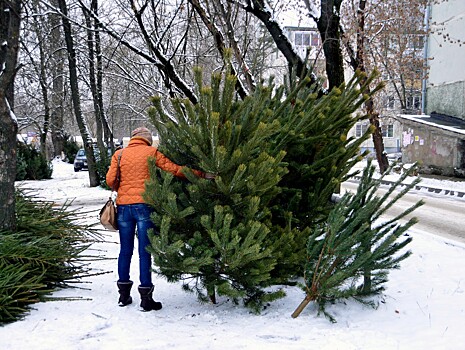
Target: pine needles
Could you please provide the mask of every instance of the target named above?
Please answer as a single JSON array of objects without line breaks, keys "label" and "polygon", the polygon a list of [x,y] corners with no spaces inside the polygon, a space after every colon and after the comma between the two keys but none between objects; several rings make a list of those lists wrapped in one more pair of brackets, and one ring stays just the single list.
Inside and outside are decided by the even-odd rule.
[{"label": "pine needles", "polygon": [[30,305],[36,302],[54,299],[49,295],[58,288],[68,288],[70,282],[89,275],[90,269],[89,262],[101,257],[85,255],[84,252],[96,241],[101,237],[96,229],[90,225],[79,223],[85,214],[69,210],[69,203],[57,208],[53,202],[41,201],[23,190],[17,190],[16,209],[18,227],[16,232],[0,231],[0,325],[20,319],[30,309]]},{"label": "pine needles", "polygon": [[369,304],[363,297],[380,293],[383,289],[383,285],[387,280],[389,270],[399,268],[399,263],[410,255],[411,251],[403,251],[407,244],[411,242],[411,237],[401,237],[416,222],[416,218],[410,218],[404,225],[398,222],[424,203],[420,201],[391,220],[379,220],[381,216],[412,188],[418,183],[419,178],[407,185],[394,196],[394,192],[400,187],[407,176],[411,174],[413,167],[397,180],[381,198],[377,194],[382,179],[373,179],[374,167],[369,164],[364,172],[356,194],[346,193],[334,208],[325,222],[314,229],[308,240],[307,251],[307,260],[305,268],[305,283],[306,297],[291,316],[296,318],[310,301],[315,301],[319,307],[319,312],[323,312],[331,321],[335,322],[335,318],[325,310],[326,303],[333,301],[350,298]]}]

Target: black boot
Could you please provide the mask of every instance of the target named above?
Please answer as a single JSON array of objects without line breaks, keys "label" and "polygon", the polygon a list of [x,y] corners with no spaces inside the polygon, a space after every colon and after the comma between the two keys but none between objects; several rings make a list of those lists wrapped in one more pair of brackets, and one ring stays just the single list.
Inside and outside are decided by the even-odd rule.
[{"label": "black boot", "polygon": [[118,290],[120,295],[119,300],[118,302],[121,307],[128,305],[132,303],[132,298],[130,295],[130,291],[133,284],[133,283],[134,282],[131,281],[127,282],[117,282]]},{"label": "black boot", "polygon": [[139,292],[141,297],[141,301],[140,305],[143,309],[144,311],[159,310],[163,307],[161,302],[157,302],[152,299],[152,294],[154,289],[153,285],[152,287],[143,287],[139,286],[138,289]]}]

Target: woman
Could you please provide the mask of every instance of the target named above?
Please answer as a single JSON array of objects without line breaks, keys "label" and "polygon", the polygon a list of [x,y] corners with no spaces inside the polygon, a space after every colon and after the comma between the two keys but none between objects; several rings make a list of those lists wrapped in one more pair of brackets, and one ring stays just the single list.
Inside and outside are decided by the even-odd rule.
[{"label": "woman", "polygon": [[[150,228],[155,229],[150,217],[153,211],[149,205],[145,204],[142,195],[144,191],[145,182],[149,177],[148,158],[156,156],[156,166],[179,177],[184,177],[181,166],[174,163],[152,146],[152,134],[146,127],[139,127],[132,132],[130,142],[126,148],[116,151],[112,158],[111,165],[106,175],[106,183],[111,189],[116,179],[118,160],[120,154],[120,182],[116,201],[117,207],[117,217],[120,240],[120,251],[118,259],[118,279],[117,284],[120,296],[119,301],[119,306],[125,306],[132,303],[130,292],[133,283],[130,279],[129,271],[134,247],[134,238],[137,226],[139,261],[140,285],[138,289],[141,299],[140,305],[145,311],[158,310],[162,309],[162,303],[153,300],[152,295],[154,288],[151,277],[151,255],[146,251],[149,241],[147,232]],[[209,175],[196,170],[192,171],[200,177],[213,178]]]}]

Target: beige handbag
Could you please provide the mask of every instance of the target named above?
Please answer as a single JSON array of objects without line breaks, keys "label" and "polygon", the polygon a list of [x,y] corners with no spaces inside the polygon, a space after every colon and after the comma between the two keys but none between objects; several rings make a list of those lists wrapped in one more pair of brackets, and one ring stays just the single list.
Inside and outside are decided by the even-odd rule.
[{"label": "beige handbag", "polygon": [[[100,222],[105,229],[113,231],[118,231],[117,214],[117,207],[110,194],[110,197],[101,210],[99,214]],[[116,180],[113,184],[112,189],[112,193],[119,188],[120,178],[120,162],[122,154],[122,150],[118,158],[118,163],[117,167]]]},{"label": "beige handbag", "polygon": [[113,231],[117,231],[118,229],[117,218],[117,209],[114,202],[110,197],[101,210],[99,215],[100,217],[100,222],[104,227],[105,229]]}]

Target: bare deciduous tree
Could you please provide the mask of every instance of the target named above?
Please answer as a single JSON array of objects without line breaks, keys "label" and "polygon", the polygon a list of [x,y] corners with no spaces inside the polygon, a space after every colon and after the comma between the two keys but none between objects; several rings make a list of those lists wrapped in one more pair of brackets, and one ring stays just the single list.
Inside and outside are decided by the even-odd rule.
[{"label": "bare deciduous tree", "polygon": [[[53,147],[55,156],[60,156],[64,150],[65,131],[64,126],[64,105],[65,101],[64,88],[64,57],[62,47],[62,37],[60,24],[61,18],[57,13],[52,12],[49,14],[50,30],[51,71],[52,84],[51,105],[51,130]],[[57,0],[51,0],[52,6],[57,7]]]},{"label": "bare deciduous tree", "polygon": [[[91,129],[98,140],[105,139],[107,144],[112,142],[111,131],[115,127],[120,135],[129,132],[128,127],[138,120],[147,121],[142,114],[148,103],[148,96],[156,93],[188,97],[194,104],[198,100],[193,85],[192,67],[196,65],[207,67],[204,74],[208,77],[211,71],[224,68],[224,55],[226,48],[232,52],[232,70],[238,77],[237,92],[243,97],[253,90],[256,82],[266,76],[265,69],[255,63],[258,57],[264,63],[272,50],[279,51],[298,77],[307,73],[308,67],[287,38],[282,28],[276,21],[272,3],[264,0],[241,0],[233,2],[185,0],[175,4],[168,1],[149,1],[117,0],[110,11],[95,0],[77,0],[72,4],[78,4],[83,10],[84,16],[79,17],[76,11],[68,18],[81,38],[87,33],[87,49],[78,44],[84,40],[76,40],[77,48],[76,62],[79,80],[86,82],[89,89],[80,92],[84,100],[94,100],[93,104],[84,105],[96,113],[86,113]],[[306,15],[314,19],[323,39],[323,48],[326,58],[326,72],[330,88],[340,85],[344,80],[341,43],[351,50],[353,67],[370,72],[376,63],[389,67],[393,66],[373,44],[379,35],[371,33],[376,27],[375,22],[382,23],[379,1],[305,0],[297,0],[307,10]],[[409,85],[414,79],[401,74],[398,95],[405,96]],[[355,18],[350,17],[349,5],[365,4],[365,10]],[[378,100],[370,100],[374,126],[379,112]],[[359,40],[343,41],[340,37],[342,33],[348,38],[359,38]],[[40,2],[53,9],[54,0]],[[384,29],[393,19],[384,20]],[[382,135],[378,122],[376,135]],[[267,48],[270,53],[259,52],[262,48]],[[378,5],[378,12],[373,12],[374,5]],[[258,37],[258,28],[264,29]],[[275,45],[270,48],[271,39]],[[104,116],[108,111],[108,121]],[[126,88],[119,92],[121,86]],[[352,16],[358,12],[353,10]]]},{"label": "bare deciduous tree", "polygon": [[13,230],[16,228],[15,205],[15,193],[14,182],[16,174],[16,138],[18,127],[16,118],[13,112],[14,108],[14,82],[16,73],[19,68],[17,65],[21,17],[21,11],[23,4],[21,0],[0,1],[0,170],[0,230],[8,229]]},{"label": "bare deciduous tree", "polygon": [[[422,26],[426,4],[426,0],[417,0],[413,1],[397,0],[387,3],[376,0],[360,0],[349,2],[344,8],[347,30],[344,34],[344,40],[348,55],[350,65],[353,69],[368,72],[378,69],[381,73],[381,77],[387,77],[387,91],[395,91],[404,113],[407,103],[407,89],[412,89],[416,84],[419,91],[423,74],[423,63],[421,55],[422,39],[425,33]],[[380,171],[385,172],[389,165],[384,146],[379,116],[383,109],[386,98],[379,99],[377,104],[374,98],[370,98],[365,105],[370,122],[374,127],[372,138]],[[355,41],[350,39],[356,37]]]},{"label": "bare deciduous tree", "polygon": [[82,137],[88,165],[90,186],[95,187],[100,184],[97,172],[93,144],[87,125],[82,113],[78,82],[77,65],[76,55],[70,22],[67,16],[68,11],[66,1],[64,0],[58,0],[58,4],[62,15],[62,21],[64,33],[68,56],[68,64],[69,68],[71,92],[75,117]]},{"label": "bare deciduous tree", "polygon": [[[367,73],[366,61],[366,37],[365,32],[366,10],[367,0],[359,0],[357,12],[356,30],[356,48],[355,53],[348,43],[347,46],[351,68],[352,67],[356,72],[357,70]],[[372,138],[380,172],[383,173],[388,169],[389,165],[386,153],[385,154],[381,127],[379,119],[379,113],[375,111],[374,99],[371,96],[365,103],[366,110],[370,123],[373,127]],[[363,93],[370,94],[370,87],[368,85]],[[365,83],[366,79],[362,79]]]},{"label": "bare deciduous tree", "polygon": [[[375,69],[381,72],[382,79],[388,76],[388,91],[394,91],[404,112],[415,86],[419,91],[419,85],[424,74],[421,56],[412,46],[421,43],[422,31],[422,25],[426,0],[416,0],[412,1],[398,0],[387,2],[376,0],[303,0],[309,16],[316,22],[322,39],[326,62],[326,70],[330,88],[338,85],[336,78],[341,76],[341,70],[344,66],[339,56],[341,51],[336,49],[336,44],[346,47],[345,56],[349,65],[354,71],[359,70],[369,74]],[[388,161],[386,156],[379,117],[387,100],[386,96],[380,95],[381,97],[370,98],[365,105],[366,111],[374,130],[372,137],[380,171],[384,172],[388,167]],[[320,9],[320,17],[314,14]],[[369,89],[363,92],[369,93]]]}]

